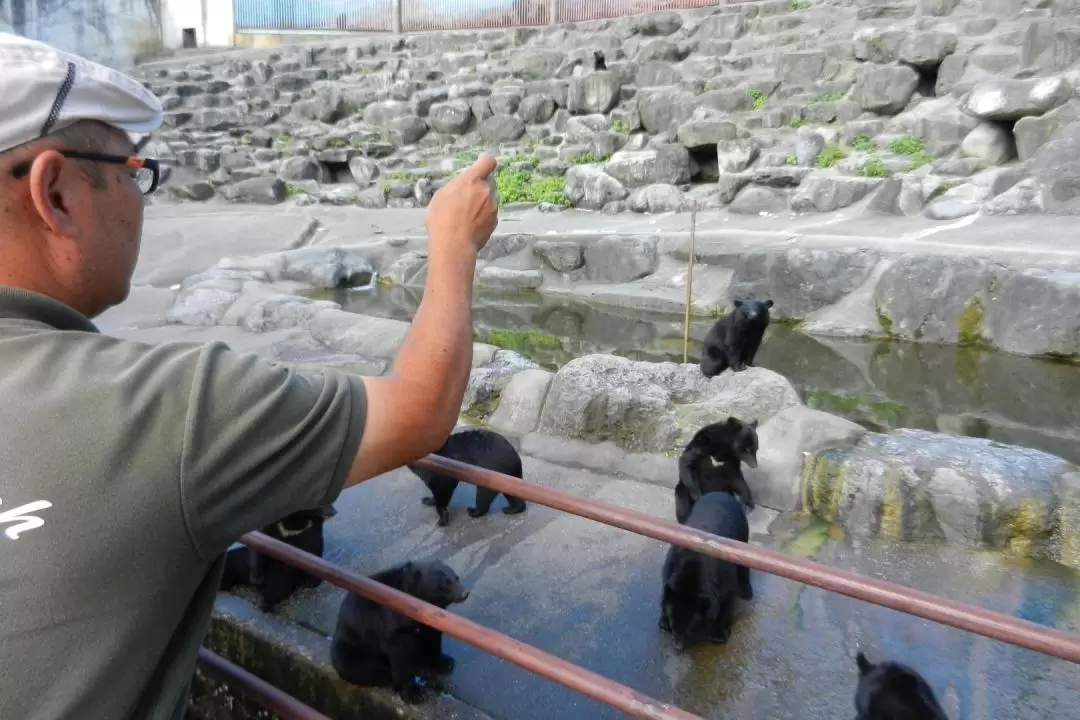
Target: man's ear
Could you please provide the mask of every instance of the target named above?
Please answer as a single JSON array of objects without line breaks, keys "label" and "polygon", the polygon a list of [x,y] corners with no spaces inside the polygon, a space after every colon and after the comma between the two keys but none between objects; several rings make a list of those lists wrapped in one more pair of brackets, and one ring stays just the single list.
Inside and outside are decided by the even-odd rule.
[{"label": "man's ear", "polygon": [[70,211],[70,199],[67,195],[74,176],[72,167],[58,151],[46,150],[34,158],[27,180],[33,205],[42,221],[54,235],[62,237],[75,237],[78,233],[78,228]]}]

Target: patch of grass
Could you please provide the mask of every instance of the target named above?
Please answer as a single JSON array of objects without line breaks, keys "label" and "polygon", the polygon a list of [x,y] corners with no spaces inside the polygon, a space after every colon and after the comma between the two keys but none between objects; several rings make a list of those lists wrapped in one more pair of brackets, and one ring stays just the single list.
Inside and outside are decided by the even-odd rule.
[{"label": "patch of grass", "polygon": [[786,164],[790,166],[794,166],[798,164],[798,159],[794,153],[789,153],[786,158]]},{"label": "patch of grass", "polygon": [[545,203],[564,206],[569,206],[570,202],[565,193],[565,180],[561,177],[533,177],[530,172],[523,170],[515,170],[507,167],[498,169],[495,176],[496,187],[501,204],[518,202]]},{"label": "patch of grass", "polygon": [[589,152],[585,152],[571,157],[568,162],[573,165],[579,165],[605,162],[611,157],[610,154],[605,154],[601,156],[597,156]]},{"label": "patch of grass", "polygon": [[865,177],[888,177],[891,173],[880,159],[875,157],[869,159],[856,169],[856,174]]},{"label": "patch of grass", "polygon": [[301,186],[291,183],[286,183],[286,198],[293,197],[303,194],[307,194],[305,190]]},{"label": "patch of grass", "polygon": [[616,118],[611,121],[611,128],[614,132],[624,134],[629,134],[630,131],[628,123],[621,119]]},{"label": "patch of grass", "polygon": [[868,135],[861,134],[854,137],[851,143],[851,147],[857,151],[866,152],[873,152],[879,149],[877,145]]},{"label": "patch of grass", "polygon": [[561,347],[562,343],[558,337],[535,331],[494,330],[477,339],[477,342],[493,345],[505,349],[513,350],[525,354],[530,350],[537,348],[548,348]]},{"label": "patch of grass", "polygon": [[394,171],[386,175],[387,179],[392,180],[414,180],[415,178],[411,173],[404,171]]},{"label": "patch of grass", "polygon": [[476,161],[479,153],[476,151],[463,151],[455,153],[453,157],[455,163],[460,164],[470,165]]},{"label": "patch of grass", "polygon": [[751,99],[754,110],[761,110],[767,103],[767,96],[765,92],[755,87],[750,87],[747,92]]},{"label": "patch of grass", "polygon": [[848,149],[836,143],[829,143],[818,156],[814,165],[819,169],[826,169],[832,167],[848,156]]},{"label": "patch of grass", "polygon": [[540,163],[542,159],[534,155],[528,155],[519,152],[509,157],[504,160],[505,164],[520,163],[528,164],[531,167],[536,168]]},{"label": "patch of grass", "polygon": [[806,122],[805,118],[800,116],[792,119],[789,126],[793,129],[797,129],[803,126]]},{"label": "patch of grass", "polygon": [[791,11],[801,11],[806,10],[810,8],[811,4],[808,0],[788,0],[789,7]]},{"label": "patch of grass", "polygon": [[830,92],[828,93],[824,93],[814,96],[809,99],[809,104],[815,104],[829,102],[833,102],[841,99],[844,97],[844,93],[838,92]]},{"label": "patch of grass", "polygon": [[912,171],[922,166],[934,162],[934,157],[925,152],[920,152],[910,156],[910,161],[907,170]]},{"label": "patch of grass", "polygon": [[293,138],[287,134],[283,134],[275,139],[275,145],[281,149],[285,149],[290,148],[293,142]]},{"label": "patch of grass", "polygon": [[905,155],[913,156],[924,153],[924,143],[923,139],[917,136],[908,134],[894,139],[888,144],[887,149],[892,152]]},{"label": "patch of grass", "polygon": [[331,149],[344,149],[349,148],[351,144],[348,139],[342,138],[334,138],[327,143],[327,147]]},{"label": "patch of grass", "polygon": [[238,144],[242,146],[250,146],[252,143],[252,139],[250,135],[245,134],[238,139]]}]

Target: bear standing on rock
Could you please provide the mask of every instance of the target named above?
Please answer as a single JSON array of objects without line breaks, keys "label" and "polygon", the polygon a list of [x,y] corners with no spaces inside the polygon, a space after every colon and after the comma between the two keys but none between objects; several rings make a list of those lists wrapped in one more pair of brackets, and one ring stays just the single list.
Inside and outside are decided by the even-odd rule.
[{"label": "bear standing on rock", "polygon": [[[523,478],[521,457],[511,443],[503,436],[493,431],[482,429],[468,429],[451,435],[435,454],[444,457],[498,472],[518,478]],[[411,465],[409,469],[421,479],[433,495],[422,499],[423,504],[435,507],[438,517],[437,525],[444,526],[449,523],[449,503],[459,483],[455,478]],[[499,492],[477,485],[474,507],[468,509],[469,516],[475,518],[486,515]],[[503,511],[506,515],[521,513],[527,508],[524,500],[511,496],[505,495],[508,505]]]},{"label": "bear standing on rock", "polygon": [[754,300],[735,300],[733,310],[715,323],[706,336],[700,365],[703,374],[710,378],[718,375],[730,367],[733,372],[740,372],[752,365],[766,329],[770,321],[769,309],[773,307],[773,301],[769,299],[764,301]]},{"label": "bear standing on rock", "polygon": [[[744,462],[751,468],[757,467],[756,453],[758,449],[757,420],[746,423],[734,417],[729,417],[726,421],[710,424],[700,429],[687,444],[678,461],[679,479],[675,487],[676,517],[679,523],[684,524],[698,498],[709,492],[726,492],[736,494],[749,513],[755,506],[751,492],[741,472],[740,463]],[[714,466],[713,461],[720,464]]]},{"label": "bear standing on rock", "polygon": [[914,669],[899,663],[887,661],[876,664],[871,663],[860,651],[856,657],[859,676],[855,698],[856,720],[948,720],[931,687]]},{"label": "bear standing on rock", "polygon": [[[682,650],[705,639],[722,644],[728,641],[734,614],[736,594],[749,601],[753,596],[749,568],[674,545],[669,548],[662,571],[663,585],[659,628],[673,634],[678,648]],[[719,536],[745,542],[749,541],[749,527],[742,505],[734,495],[726,492],[714,492],[703,494],[694,505],[685,525]]]},{"label": "bear standing on rock", "polygon": [[[265,557],[245,546],[240,546],[229,550],[226,554],[225,566],[220,585],[221,590],[227,591],[238,585],[250,585],[260,589],[261,593],[259,608],[267,613],[290,596],[296,589],[317,587],[321,584],[321,580],[274,558]],[[322,557],[324,552],[323,526],[325,521],[335,515],[337,511],[331,504],[319,508],[293,513],[278,521],[263,528],[262,532],[268,536],[303,551]]]},{"label": "bear standing on rock", "polygon": [[[340,606],[337,622],[331,645],[331,662],[338,675],[349,683],[365,686],[391,686],[406,702],[417,703],[424,693],[416,680],[417,673],[423,673],[427,680],[453,672],[455,660],[442,652],[442,632],[353,593],[348,593]],[[439,561],[407,562],[371,575],[372,579],[443,609],[466,600],[469,594],[452,568]]]}]

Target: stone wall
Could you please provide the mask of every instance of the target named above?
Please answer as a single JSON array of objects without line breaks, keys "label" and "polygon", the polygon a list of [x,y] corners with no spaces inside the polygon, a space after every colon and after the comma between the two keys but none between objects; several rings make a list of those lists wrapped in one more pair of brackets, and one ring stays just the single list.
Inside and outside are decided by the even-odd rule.
[{"label": "stone wall", "polygon": [[[167,128],[153,152],[179,161],[171,197],[202,202],[218,196],[232,202],[357,204],[368,208],[424,206],[443,181],[485,148],[499,154],[503,167],[497,182],[504,202],[644,212],[726,207],[734,213],[827,212],[860,202],[876,213],[954,218],[985,208],[991,212],[1070,211],[1074,204],[1075,145],[1080,141],[1075,83],[1080,82],[1080,8],[1066,0],[977,2],[970,0],[893,0],[878,3],[844,0],[770,0],[548,28],[363,39],[256,54],[234,53],[226,60],[145,70],[146,83],[166,101]],[[606,69],[596,69],[596,52],[604,55]]]}]

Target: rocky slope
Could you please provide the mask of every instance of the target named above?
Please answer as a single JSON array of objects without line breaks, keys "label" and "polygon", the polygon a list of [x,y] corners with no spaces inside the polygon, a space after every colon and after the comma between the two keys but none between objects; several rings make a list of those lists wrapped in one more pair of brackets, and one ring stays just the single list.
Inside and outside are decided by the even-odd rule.
[{"label": "rocky slope", "polygon": [[[405,37],[360,38],[332,45],[228,54],[222,61],[144,68],[145,83],[165,99],[168,127],[148,151],[177,161],[169,197],[203,202],[219,196],[231,202],[356,204],[370,208],[423,206],[446,178],[485,148],[503,160],[497,183],[503,203],[530,202],[554,209],[571,205],[594,210],[649,212],[723,207],[737,213],[828,212],[860,202],[877,212],[951,218],[976,212],[1067,212],[1076,204],[1074,146],[1080,144],[1080,49],[1080,6],[1068,0],[770,0],[564,26]],[[604,56],[606,69],[595,69],[597,52]]]}]

